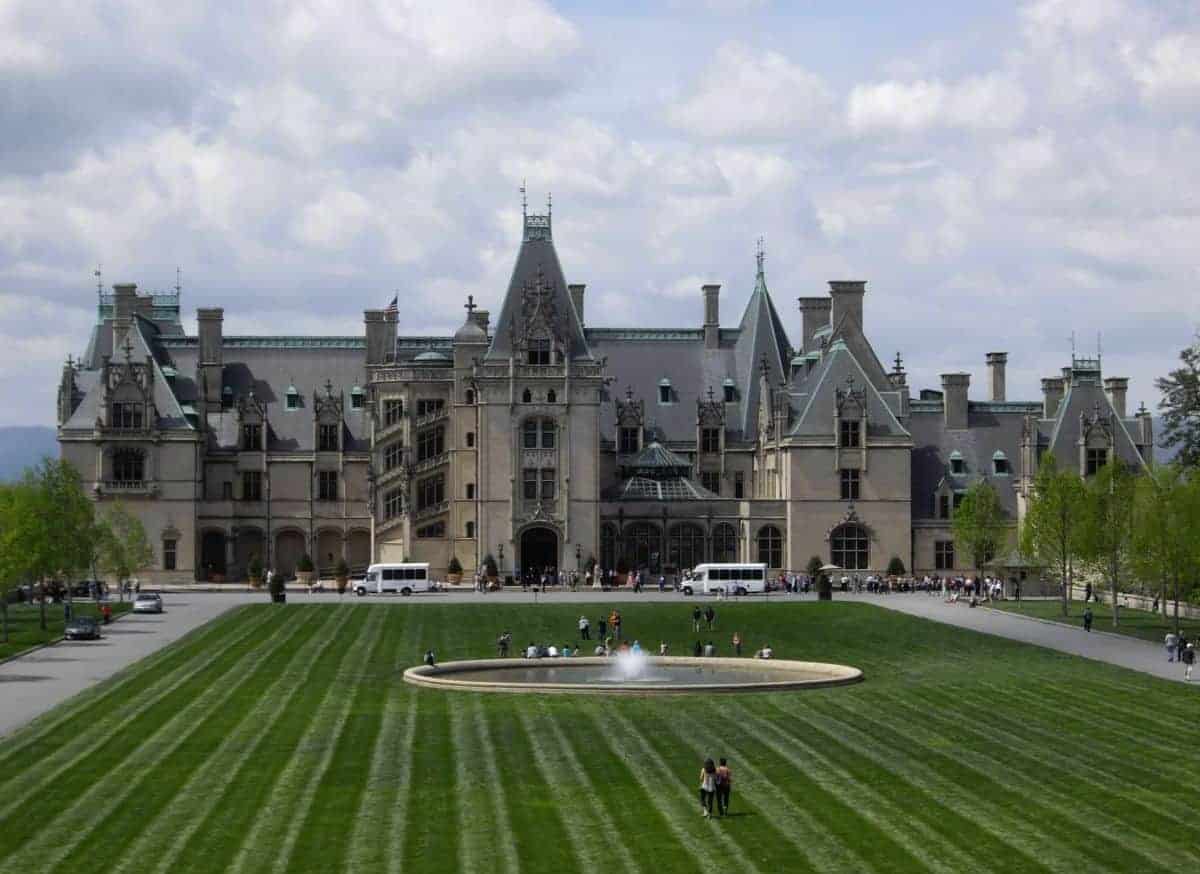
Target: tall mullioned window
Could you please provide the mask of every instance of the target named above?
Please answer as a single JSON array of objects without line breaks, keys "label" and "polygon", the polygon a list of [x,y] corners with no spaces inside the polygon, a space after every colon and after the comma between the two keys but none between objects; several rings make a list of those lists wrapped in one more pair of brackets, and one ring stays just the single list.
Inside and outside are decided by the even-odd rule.
[{"label": "tall mullioned window", "polygon": [[840,495],[842,500],[859,500],[860,496],[860,471],[856,469],[843,469],[840,473],[841,477],[840,482]]},{"label": "tall mullioned window", "polygon": [[384,426],[389,427],[399,423],[403,417],[403,400],[396,398],[384,399],[383,406],[383,412]]},{"label": "tall mullioned window", "polygon": [[242,493],[241,497],[243,501],[261,501],[263,492],[262,488],[263,476],[262,471],[242,471]]},{"label": "tall mullioned window", "polygon": [[721,432],[720,428],[701,428],[701,453],[719,453]]},{"label": "tall mullioned window", "polygon": [[417,439],[417,461],[424,461],[442,455],[445,451],[445,427],[439,427],[420,432]]},{"label": "tall mullioned window", "polygon": [[638,451],[639,433],[639,429],[635,427],[621,427],[618,431],[618,452],[621,454],[633,454]]},{"label": "tall mullioned window", "polygon": [[327,501],[334,501],[338,499],[338,471],[318,471],[318,500]]},{"label": "tall mullioned window", "polygon": [[331,452],[339,450],[340,424],[320,424],[318,427],[318,451]]},{"label": "tall mullioned window", "polygon": [[709,491],[719,495],[721,488],[721,475],[719,471],[702,471],[700,474],[700,481],[702,486]]},{"label": "tall mullioned window", "polygon": [[533,365],[549,365],[551,362],[551,345],[549,340],[531,340],[527,350],[527,363]]},{"label": "tall mullioned window", "polygon": [[241,448],[245,451],[254,451],[262,449],[262,425],[255,423],[247,423],[242,425],[242,433]]},{"label": "tall mullioned window", "polygon": [[173,571],[177,569],[177,540],[173,539],[163,539],[163,570]]},{"label": "tall mullioned window", "polygon": [[940,570],[952,570],[955,565],[955,554],[953,541],[946,541],[935,541],[934,547],[935,569]]},{"label": "tall mullioned window", "polygon": [[127,484],[140,484],[144,478],[144,454],[136,449],[117,450],[113,455],[113,480],[118,483]]},{"label": "tall mullioned window", "polygon": [[384,519],[390,519],[395,518],[403,512],[404,502],[404,492],[403,488],[395,488],[384,494]]},{"label": "tall mullioned window", "polygon": [[417,510],[423,510],[441,504],[445,499],[445,477],[442,473],[422,480],[417,483]]},{"label": "tall mullioned window", "polygon": [[402,464],[404,449],[402,442],[395,442],[387,446],[384,451],[384,467],[385,471],[390,471]]},{"label": "tall mullioned window", "polygon": [[143,405],[139,402],[113,402],[111,406],[111,413],[110,428],[126,430],[140,430],[143,426]]},{"label": "tall mullioned window", "polygon": [[781,568],[783,560],[783,538],[779,529],[771,524],[760,529],[757,537],[758,561],[765,564],[770,568]]},{"label": "tall mullioned window", "polygon": [[839,446],[843,448],[858,448],[861,444],[861,422],[857,420],[841,420],[839,430]]},{"label": "tall mullioned window", "polygon": [[845,570],[866,570],[869,566],[869,538],[867,532],[860,524],[844,524],[835,529],[831,537],[831,563]]},{"label": "tall mullioned window", "polygon": [[1108,463],[1108,452],[1107,448],[1087,448],[1085,457],[1086,467],[1085,471],[1087,476],[1091,476],[1095,474]]}]

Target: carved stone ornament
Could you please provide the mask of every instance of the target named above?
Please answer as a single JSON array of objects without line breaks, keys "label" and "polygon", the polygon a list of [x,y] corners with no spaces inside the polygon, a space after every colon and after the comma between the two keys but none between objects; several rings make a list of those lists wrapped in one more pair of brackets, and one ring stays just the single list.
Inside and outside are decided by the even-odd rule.
[{"label": "carved stone ornament", "polygon": [[527,283],[522,290],[522,345],[526,345],[532,341],[544,341],[561,345],[560,321],[555,300],[555,290],[539,266],[533,282]]},{"label": "carved stone ornament", "polygon": [[645,421],[645,404],[643,400],[634,400],[631,386],[626,391],[624,399],[618,398],[614,401],[617,422],[620,427],[642,427]]},{"label": "carved stone ornament", "polygon": [[552,468],[557,466],[557,454],[556,450],[522,450],[521,463],[522,468]]},{"label": "carved stone ornament", "polygon": [[872,528],[868,525],[858,516],[853,502],[851,502],[840,520],[836,522],[827,529],[825,535],[825,542],[831,541],[832,535],[837,529],[847,524],[855,524],[861,527],[866,531],[868,536],[872,541],[876,539],[875,533]]}]

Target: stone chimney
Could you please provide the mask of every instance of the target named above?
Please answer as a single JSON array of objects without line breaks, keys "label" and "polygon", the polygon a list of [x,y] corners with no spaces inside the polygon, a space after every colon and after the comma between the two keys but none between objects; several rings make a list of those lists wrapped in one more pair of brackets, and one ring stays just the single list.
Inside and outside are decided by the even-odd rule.
[{"label": "stone chimney", "polygon": [[1148,464],[1153,461],[1154,438],[1153,433],[1153,420],[1150,412],[1143,403],[1136,413],[1136,417],[1138,425],[1138,443],[1145,448],[1144,457]]},{"label": "stone chimney", "polygon": [[1127,415],[1127,394],[1129,379],[1122,377],[1109,377],[1104,380],[1105,391],[1119,419],[1125,419]]},{"label": "stone chimney", "polygon": [[815,342],[813,338],[817,331],[830,325],[830,317],[832,302],[829,297],[803,297],[798,299],[799,307],[802,317],[802,347],[805,353],[815,351]]},{"label": "stone chimney", "polygon": [[115,358],[125,344],[137,303],[136,284],[131,283],[113,284],[113,354]]},{"label": "stone chimney", "polygon": [[490,319],[490,311],[477,309],[470,314],[470,318],[484,330],[485,334],[488,332]]},{"label": "stone chimney", "polygon": [[584,324],[584,303],[586,284],[568,284],[568,290],[577,315],[581,326]]},{"label": "stone chimney", "polygon": [[1064,380],[1060,377],[1050,377],[1041,380],[1044,402],[1044,411],[1043,416],[1046,420],[1055,418],[1064,393]]},{"label": "stone chimney", "polygon": [[199,308],[197,312],[199,343],[199,354],[198,367],[204,403],[208,412],[218,412],[221,408],[221,400],[223,369],[223,308]]},{"label": "stone chimney", "polygon": [[969,373],[947,373],[941,375],[943,392],[945,427],[950,430],[965,430],[968,426],[968,392],[970,377]]},{"label": "stone chimney", "polygon": [[996,402],[1002,402],[1006,400],[1006,372],[1007,352],[992,352],[985,355],[989,374],[990,400]]},{"label": "stone chimney", "polygon": [[364,310],[364,323],[366,347],[366,362],[368,366],[385,364],[394,356],[396,336],[396,316],[388,310]]},{"label": "stone chimney", "polygon": [[836,327],[845,315],[850,315],[861,329],[863,325],[863,299],[866,289],[866,281],[829,281],[832,303],[831,324]]},{"label": "stone chimney", "polygon": [[720,284],[707,284],[702,286],[702,292],[704,300],[704,340],[706,349],[717,349],[719,345],[719,331],[720,327],[719,314],[719,300]]}]

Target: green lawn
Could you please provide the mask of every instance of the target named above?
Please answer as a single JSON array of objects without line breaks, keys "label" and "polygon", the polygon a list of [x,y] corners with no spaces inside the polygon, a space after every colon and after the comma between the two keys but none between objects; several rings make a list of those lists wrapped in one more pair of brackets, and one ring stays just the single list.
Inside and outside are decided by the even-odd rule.
[{"label": "green lawn", "polygon": [[[1167,631],[1174,630],[1174,617],[1125,607],[1119,609],[1119,626],[1114,628],[1112,620],[1112,609],[1110,605],[1092,603],[1094,630],[1124,634],[1162,644]],[[1032,600],[993,602],[988,605],[994,608],[1081,627],[1085,604],[1079,600],[1070,602],[1070,614],[1064,618],[1060,600],[1045,600]],[[1190,640],[1200,639],[1200,620],[1180,617],[1180,628]]]},{"label": "green lawn", "polygon": [[[579,609],[568,605],[384,604],[252,606],[235,611],[46,716],[0,745],[0,872],[134,871],[491,872],[907,872],[1069,872],[1182,870],[1200,862],[1200,823],[1192,804],[1200,776],[1200,751],[1194,741],[1200,703],[1190,687],[858,604],[719,604],[717,641],[725,653],[735,628],[752,648],[769,641],[781,657],[838,661],[864,668],[866,680],[855,686],[770,695],[621,699],[464,693],[413,689],[400,676],[430,646],[443,659],[491,655],[494,636],[509,627],[517,644],[571,640]],[[626,635],[683,652],[692,642],[689,604],[624,604]],[[735,776],[733,817],[724,821],[700,818],[696,774],[705,755],[729,757]]]},{"label": "green lawn", "polygon": [[[26,650],[61,638],[64,625],[64,613],[62,604],[46,604],[47,631],[42,631],[40,625],[40,607],[28,604],[15,604],[8,607],[9,643],[0,643],[0,660],[12,656]],[[93,601],[77,598],[73,603],[75,614],[98,617],[98,612]],[[132,604],[111,601],[114,617],[130,609]]]}]

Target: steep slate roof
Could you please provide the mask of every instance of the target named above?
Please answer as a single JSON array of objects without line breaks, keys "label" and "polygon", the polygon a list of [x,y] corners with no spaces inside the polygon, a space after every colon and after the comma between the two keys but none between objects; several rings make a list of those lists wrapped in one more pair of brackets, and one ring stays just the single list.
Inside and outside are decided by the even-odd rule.
[{"label": "steep slate roof", "polygon": [[573,359],[592,359],[592,354],[572,300],[552,241],[550,216],[526,215],[523,238],[506,295],[494,330],[487,358],[506,358],[512,353],[512,337],[522,332],[524,289],[541,285],[548,290],[560,320],[560,330],[564,331],[568,354]]},{"label": "steep slate roof", "polygon": [[909,432],[903,427],[862,365],[844,340],[838,339],[828,346],[821,360],[808,375],[795,383],[792,390],[792,404],[796,414],[790,434],[798,436],[820,436],[832,434],[836,403],[836,390],[847,386],[852,379],[854,387],[865,391],[869,435],[907,437]]},{"label": "steep slate roof", "polygon": [[1096,371],[1074,372],[1060,404],[1051,429],[1039,428],[1044,434],[1048,431],[1047,449],[1054,453],[1059,463],[1078,464],[1078,444],[1082,431],[1081,416],[1092,417],[1097,411],[1103,416],[1111,416],[1116,424],[1114,439],[1114,452],[1126,461],[1144,463],[1129,428],[1135,424],[1135,419],[1122,420],[1116,415],[1116,411],[1102,386],[1098,365]]},{"label": "steep slate roof", "polygon": [[735,365],[738,373],[743,376],[742,395],[744,400],[740,408],[740,418],[735,429],[746,435],[754,434],[758,414],[760,387],[759,372],[764,361],[767,365],[769,385],[777,386],[784,381],[788,372],[786,364],[792,358],[792,349],[786,332],[776,311],[766,285],[762,257],[760,252],[755,285],[742,316],[735,348]]}]

